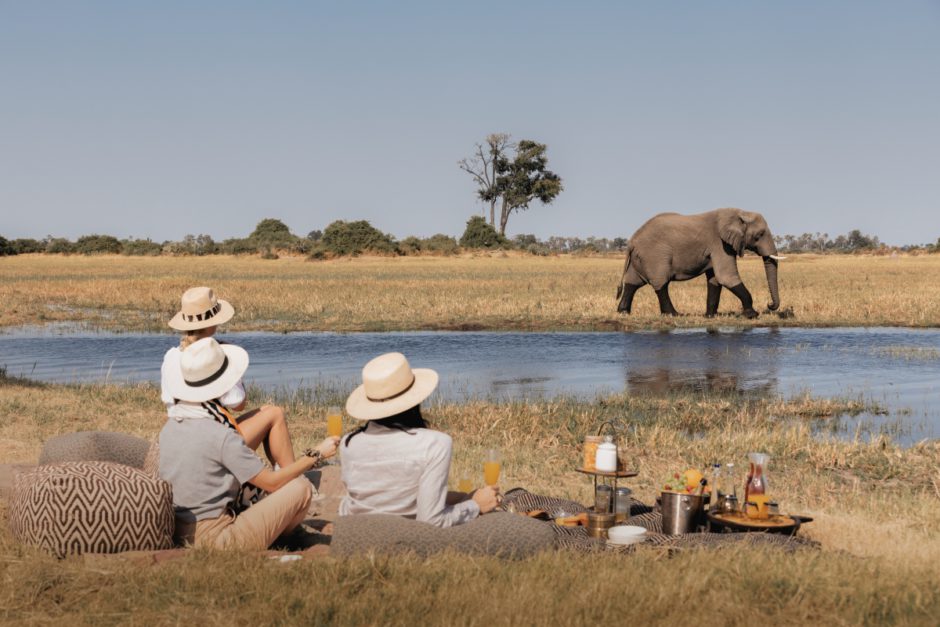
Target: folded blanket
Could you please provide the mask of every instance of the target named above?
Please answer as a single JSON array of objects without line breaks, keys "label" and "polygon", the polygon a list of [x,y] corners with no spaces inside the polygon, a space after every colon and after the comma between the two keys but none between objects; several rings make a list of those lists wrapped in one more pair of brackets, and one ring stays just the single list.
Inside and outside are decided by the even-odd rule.
[{"label": "folded blanket", "polygon": [[555,546],[556,537],[550,525],[520,515],[508,513],[489,513],[466,524],[448,528],[441,528],[425,523],[393,515],[375,514],[363,514],[339,517],[335,522],[330,551],[337,555],[349,555],[369,552],[386,553],[412,552],[424,556],[447,550],[476,555],[488,555],[518,559]]}]

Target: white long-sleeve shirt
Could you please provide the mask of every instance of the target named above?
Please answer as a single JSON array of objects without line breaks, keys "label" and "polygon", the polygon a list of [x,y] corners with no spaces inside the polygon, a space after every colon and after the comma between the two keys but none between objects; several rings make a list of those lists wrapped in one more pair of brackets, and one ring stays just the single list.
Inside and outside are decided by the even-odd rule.
[{"label": "white long-sleeve shirt", "polygon": [[476,518],[480,512],[478,505],[471,499],[450,506],[446,505],[448,475],[451,461],[452,440],[447,434],[429,429],[414,429],[407,432],[370,423],[365,431],[355,436],[347,447],[345,437],[340,447],[341,472],[348,494],[341,503],[339,513],[345,515],[368,513],[380,513],[398,515],[442,527],[458,525]]}]

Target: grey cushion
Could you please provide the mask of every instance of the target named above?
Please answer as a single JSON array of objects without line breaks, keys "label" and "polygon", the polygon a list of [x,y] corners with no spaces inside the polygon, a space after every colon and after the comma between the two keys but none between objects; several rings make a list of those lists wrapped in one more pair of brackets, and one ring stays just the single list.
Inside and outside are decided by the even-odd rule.
[{"label": "grey cushion", "polygon": [[155,439],[150,445],[142,466],[143,472],[155,479],[159,479],[159,457],[160,453],[159,446],[159,440]]},{"label": "grey cushion", "polygon": [[97,431],[87,431],[60,435],[49,439],[45,444],[40,455],[39,464],[85,461],[101,461],[118,463],[138,468],[142,468],[150,446],[150,441],[127,434]]},{"label": "grey cushion", "polygon": [[93,553],[111,553],[133,550],[155,550],[171,548],[175,521],[170,483],[150,477],[140,470],[121,464],[106,462],[67,462],[40,466],[16,474],[9,509],[9,521],[13,537],[20,542],[41,547],[60,557],[70,554]]},{"label": "grey cushion", "polygon": [[338,555],[350,555],[367,552],[388,553],[412,552],[424,556],[446,550],[478,555],[490,555],[509,558],[523,558],[553,546],[556,539],[550,525],[518,514],[504,513],[491,513],[480,517],[466,524],[448,528],[441,528],[425,523],[393,515],[367,514],[339,517],[335,522],[331,550]]}]

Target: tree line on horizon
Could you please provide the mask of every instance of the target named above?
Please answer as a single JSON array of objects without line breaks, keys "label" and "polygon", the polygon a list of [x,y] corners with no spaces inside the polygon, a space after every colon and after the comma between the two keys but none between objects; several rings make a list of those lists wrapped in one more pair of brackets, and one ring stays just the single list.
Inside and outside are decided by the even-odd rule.
[{"label": "tree line on horizon", "polygon": [[[9,240],[0,235],[0,256],[36,253],[53,254],[119,254],[133,256],[195,256],[225,254],[234,255],[257,255],[271,260],[282,254],[303,255],[316,259],[367,254],[402,255],[454,255],[463,251],[482,250],[515,250],[538,256],[565,254],[597,254],[623,252],[630,240],[624,237],[575,237],[553,236],[543,240],[532,234],[519,234],[512,238],[505,237],[482,216],[474,215],[468,220],[460,239],[441,233],[424,238],[411,236],[399,239],[374,227],[366,220],[332,222],[322,230],[314,230],[303,236],[294,235],[285,223],[275,218],[262,219],[248,236],[217,241],[207,234],[189,235],[178,241],[155,242],[150,239],[120,239],[111,235],[94,234],[82,236],[73,241],[66,238],[49,236],[42,239],[21,238]],[[940,237],[935,244],[888,247],[875,236],[866,235],[857,229],[833,238],[824,233],[775,236],[779,252],[788,253],[819,253],[824,254],[901,251],[940,252]]]},{"label": "tree line on horizon", "polygon": [[[296,236],[279,218],[262,219],[248,236],[217,241],[208,234],[189,234],[179,241],[154,242],[150,239],[120,239],[111,235],[94,234],[81,236],[74,241],[50,235],[40,240],[25,238],[8,240],[0,235],[0,256],[35,253],[62,254],[117,254],[141,256],[176,255],[259,255],[263,258],[277,258],[279,254],[296,254],[318,259],[367,253],[395,255],[453,255],[465,250],[494,249],[523,251],[534,255],[611,253],[624,251],[629,241],[626,237],[575,237],[553,236],[543,241],[532,234],[520,234],[510,239],[505,234],[509,216],[528,209],[535,200],[548,205],[564,190],[561,177],[548,169],[547,145],[526,139],[514,142],[509,133],[492,133],[476,146],[472,155],[457,162],[458,167],[471,175],[476,186],[475,195],[484,205],[484,215],[474,215],[468,220],[461,238],[439,233],[425,238],[409,236],[399,240],[390,233],[383,233],[365,220],[331,222],[322,230],[313,230],[305,236]],[[776,236],[775,241],[780,252],[847,253],[901,250],[908,251],[940,252],[940,237],[935,244],[888,247],[877,238],[855,229],[831,239],[827,233]],[[486,206],[489,210],[489,223],[486,219]]]}]

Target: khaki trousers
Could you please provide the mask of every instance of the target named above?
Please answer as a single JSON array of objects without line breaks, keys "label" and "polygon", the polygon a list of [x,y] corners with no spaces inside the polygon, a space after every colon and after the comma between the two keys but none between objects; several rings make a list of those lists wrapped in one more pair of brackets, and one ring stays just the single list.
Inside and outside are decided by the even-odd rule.
[{"label": "khaki trousers", "polygon": [[312,484],[302,476],[294,479],[275,492],[270,494],[237,516],[229,511],[217,518],[201,520],[194,524],[182,525],[178,520],[177,538],[196,546],[224,549],[266,550],[280,534],[293,530],[304,520],[312,498]]}]

